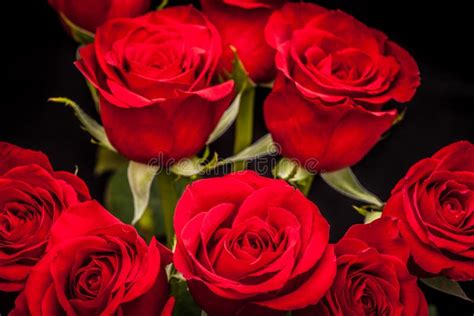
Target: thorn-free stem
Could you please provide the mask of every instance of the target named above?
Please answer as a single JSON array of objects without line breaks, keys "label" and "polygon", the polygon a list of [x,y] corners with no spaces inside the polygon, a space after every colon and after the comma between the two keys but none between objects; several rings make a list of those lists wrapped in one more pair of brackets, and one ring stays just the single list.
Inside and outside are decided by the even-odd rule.
[{"label": "thorn-free stem", "polygon": [[157,183],[159,196],[163,211],[164,215],[164,227],[168,246],[171,247],[173,242],[174,235],[173,222],[174,211],[179,198],[178,193],[176,189],[175,182],[175,176],[170,172],[164,169],[161,169],[156,176]]},{"label": "thorn-free stem", "polygon": [[[240,107],[238,116],[236,120],[235,130],[234,153],[235,154],[239,153],[246,148],[252,143],[253,139],[253,130],[254,112],[255,92],[256,90],[254,85],[249,84],[242,93],[240,103]],[[244,162],[236,162],[234,166],[236,171],[245,169],[246,163]]]}]

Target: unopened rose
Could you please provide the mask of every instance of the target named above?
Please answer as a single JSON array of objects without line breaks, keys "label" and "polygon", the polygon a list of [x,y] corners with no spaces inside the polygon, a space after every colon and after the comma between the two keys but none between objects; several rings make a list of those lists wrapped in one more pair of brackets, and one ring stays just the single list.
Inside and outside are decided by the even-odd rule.
[{"label": "unopened rose", "polygon": [[264,32],[265,26],[272,12],[283,4],[286,0],[253,0],[249,1],[243,0],[200,0],[204,12],[216,26],[222,36],[224,48],[220,66],[227,72],[232,71],[232,63],[234,59],[234,54],[230,48],[231,45],[235,48],[239,57],[250,77],[255,83],[268,83],[274,80],[276,74],[275,63],[275,55],[276,51],[266,42]]}]

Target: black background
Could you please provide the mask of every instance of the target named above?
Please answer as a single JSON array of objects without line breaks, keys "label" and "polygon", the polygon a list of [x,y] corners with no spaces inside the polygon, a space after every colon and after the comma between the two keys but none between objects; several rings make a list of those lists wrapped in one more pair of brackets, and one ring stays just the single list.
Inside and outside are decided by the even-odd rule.
[{"label": "black background", "polygon": [[[472,37],[472,18],[466,1],[456,0],[450,2],[401,0],[394,1],[366,0],[325,0],[317,3],[330,8],[338,8],[351,14],[370,26],[380,29],[414,56],[421,70],[422,84],[413,100],[408,106],[408,111],[404,121],[392,130],[389,137],[380,142],[353,170],[368,189],[387,200],[391,189],[413,163],[432,154],[443,146],[461,139],[474,141],[474,93]],[[63,30],[55,14],[48,6],[46,0],[30,1],[9,1],[2,3],[1,36],[1,76],[3,80],[0,97],[0,140],[46,152],[56,169],[73,171],[77,164],[79,168],[79,174],[88,184],[95,198],[101,200],[106,177],[96,177],[93,173],[96,146],[90,143],[90,137],[81,129],[71,110],[59,105],[47,103],[47,99],[52,96],[66,96],[76,100],[88,113],[93,113],[93,104],[83,78],[73,65],[77,46]],[[363,220],[351,207],[353,202],[342,197],[317,178],[309,197],[317,204],[332,226],[331,239],[336,242],[352,224]],[[474,315],[472,305],[423,287],[429,302],[437,304],[440,315]],[[259,105],[268,91],[263,89],[258,94],[256,125],[256,138],[266,133]],[[213,146],[223,156],[229,155],[232,147],[232,131]],[[8,304],[8,297],[0,296],[0,315]],[[467,286],[472,295],[472,285]]]}]

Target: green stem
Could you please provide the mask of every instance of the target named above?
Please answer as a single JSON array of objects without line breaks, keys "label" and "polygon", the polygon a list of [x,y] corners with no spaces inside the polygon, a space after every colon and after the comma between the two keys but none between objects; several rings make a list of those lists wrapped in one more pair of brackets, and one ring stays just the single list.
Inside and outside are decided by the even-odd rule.
[{"label": "green stem", "polygon": [[163,9],[167,6],[168,2],[168,0],[162,0],[162,2],[158,5],[157,10],[159,10]]},{"label": "green stem", "polygon": [[179,197],[176,189],[175,182],[175,177],[166,170],[160,170],[157,175],[156,178],[159,194],[161,204],[164,215],[164,225],[168,246],[172,247],[174,237],[173,220],[174,211]]},{"label": "green stem", "polygon": [[[255,94],[256,88],[252,85],[248,85],[242,93],[240,104],[239,112],[238,116],[236,120],[235,130],[234,155],[240,152],[251,144],[253,139],[253,132],[254,110]],[[246,162],[236,162],[234,166],[236,171],[245,169],[246,165]]]},{"label": "green stem", "polygon": [[100,113],[99,99],[99,95],[97,89],[88,81],[86,81],[86,82],[91,94],[91,96],[94,102],[94,104],[98,113]]},{"label": "green stem", "polygon": [[306,196],[308,196],[309,193],[312,186],[313,180],[314,182],[315,175],[313,174],[311,175],[310,175],[306,178],[304,183],[302,184],[301,189],[302,193]]}]

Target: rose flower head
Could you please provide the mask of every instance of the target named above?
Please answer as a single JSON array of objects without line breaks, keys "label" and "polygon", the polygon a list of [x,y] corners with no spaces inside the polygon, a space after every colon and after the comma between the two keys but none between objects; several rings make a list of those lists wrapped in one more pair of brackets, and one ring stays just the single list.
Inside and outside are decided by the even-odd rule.
[{"label": "rose flower head", "polygon": [[329,234],[329,225],[319,212],[318,207],[304,197],[302,193],[281,180],[268,179],[250,171],[232,173],[224,177],[199,180],[187,187],[176,208],[174,220],[177,242],[174,263],[177,270],[182,273],[196,302],[210,315],[281,315],[288,311],[305,307],[318,302],[332,284],[336,269],[333,247],[328,244]]}]

